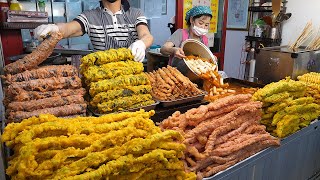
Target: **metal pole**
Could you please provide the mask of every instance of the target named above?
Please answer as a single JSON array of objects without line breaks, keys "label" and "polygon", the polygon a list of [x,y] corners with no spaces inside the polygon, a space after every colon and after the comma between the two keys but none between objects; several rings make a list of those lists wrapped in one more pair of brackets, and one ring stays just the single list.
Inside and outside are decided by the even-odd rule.
[{"label": "metal pole", "polygon": [[53,0],[50,0],[51,4],[51,13],[52,19],[52,23],[54,23],[54,19],[53,16],[54,18],[53,11]]},{"label": "metal pole", "polygon": [[39,11],[38,2],[38,0],[36,0],[36,11]]}]

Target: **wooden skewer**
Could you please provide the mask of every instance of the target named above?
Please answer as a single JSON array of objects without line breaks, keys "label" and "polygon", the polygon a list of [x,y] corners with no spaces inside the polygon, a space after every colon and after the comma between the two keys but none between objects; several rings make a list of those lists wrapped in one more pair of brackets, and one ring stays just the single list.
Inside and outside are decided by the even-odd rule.
[{"label": "wooden skewer", "polygon": [[296,40],[290,45],[289,44],[289,49],[292,49],[293,50],[298,48],[308,39],[313,35],[313,31],[312,22],[310,22],[312,21],[308,22],[302,32]]}]

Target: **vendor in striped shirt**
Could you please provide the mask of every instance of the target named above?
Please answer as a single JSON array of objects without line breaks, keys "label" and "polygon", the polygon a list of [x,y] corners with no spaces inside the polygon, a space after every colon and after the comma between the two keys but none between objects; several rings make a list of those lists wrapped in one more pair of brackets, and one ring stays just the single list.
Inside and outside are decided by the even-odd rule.
[{"label": "vendor in striped shirt", "polygon": [[59,31],[64,34],[64,38],[81,36],[85,34],[89,35],[92,44],[95,50],[106,50],[112,48],[117,48],[126,47],[131,49],[136,61],[142,62],[145,56],[145,52],[146,48],[150,47],[153,42],[153,38],[149,31],[146,18],[141,10],[131,7],[127,0],[102,0],[100,3],[100,7],[92,10],[88,10],[83,12],[71,22],[45,25],[41,25],[35,29],[35,37],[41,40],[44,37],[51,32]]}]

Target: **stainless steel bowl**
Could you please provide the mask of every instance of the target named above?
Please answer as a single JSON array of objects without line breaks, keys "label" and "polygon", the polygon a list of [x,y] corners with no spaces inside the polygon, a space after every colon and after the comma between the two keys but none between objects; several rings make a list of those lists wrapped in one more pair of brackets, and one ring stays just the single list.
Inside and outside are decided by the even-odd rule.
[{"label": "stainless steel bowl", "polygon": [[[211,59],[212,63],[216,64],[217,66],[217,57],[213,55],[209,48],[199,41],[192,39],[188,39],[182,43],[181,47],[183,50],[186,56],[192,55],[201,57],[202,58]],[[187,64],[185,59],[181,60],[182,59],[174,59],[172,65],[172,66],[177,67],[178,70],[187,77],[193,82],[199,85],[202,85],[203,81],[198,75],[198,74],[193,71]]]}]

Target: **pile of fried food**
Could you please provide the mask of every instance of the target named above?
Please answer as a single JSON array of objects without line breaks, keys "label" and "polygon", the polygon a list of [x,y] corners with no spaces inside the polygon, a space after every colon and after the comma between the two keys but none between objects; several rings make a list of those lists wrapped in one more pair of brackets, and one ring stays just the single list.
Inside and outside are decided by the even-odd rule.
[{"label": "pile of fried food", "polygon": [[274,135],[283,138],[309,125],[311,121],[319,117],[320,113],[320,105],[314,103],[314,99],[311,97],[305,97],[306,93],[307,87],[304,82],[295,81],[288,78],[277,82],[266,85],[264,88],[258,90],[253,96],[253,101],[259,101],[263,102],[263,115],[260,123],[266,125],[268,131]]},{"label": "pile of fried food", "polygon": [[209,60],[195,56],[187,56],[185,59],[186,64],[202,79],[204,80],[204,84],[203,86],[204,90],[208,92],[208,96],[223,95],[227,93],[234,93],[234,91],[233,90],[229,90],[226,88],[230,85],[228,83],[224,85],[223,79],[218,72],[218,66],[214,64]]},{"label": "pile of fried food", "polygon": [[318,104],[320,104],[320,73],[312,72],[305,74],[301,76],[298,76],[298,80],[302,82],[305,82],[307,86],[306,96],[310,96],[314,98],[314,102]]},{"label": "pile of fried food", "polygon": [[104,51],[95,52],[83,57],[81,60],[81,72],[83,75],[85,83],[88,87],[90,96],[91,96],[90,105],[101,113],[106,113],[130,109],[137,108],[150,105],[155,103],[151,95],[151,87],[150,82],[147,77],[143,72],[144,68],[142,63],[133,61],[134,58],[130,50],[126,48],[122,48],[118,49],[112,49]]},{"label": "pile of fried food", "polygon": [[131,179],[188,179],[192,180],[196,179],[196,175],[192,172],[186,173],[184,169],[184,164],[182,160],[183,154],[186,147],[181,142],[183,138],[179,132],[170,130],[162,132],[160,128],[155,126],[153,122],[150,118],[154,113],[154,111],[146,112],[141,110],[136,112],[126,112],[115,114],[110,114],[99,117],[81,117],[66,119],[56,117],[52,115],[42,115],[24,120],[20,123],[14,123],[10,124],[5,128],[2,136],[2,140],[6,145],[14,150],[14,154],[9,162],[9,166],[5,172],[13,179],[43,179],[108,179],[112,180]]},{"label": "pile of fried food", "polygon": [[280,141],[266,132],[264,125],[260,125],[262,103],[251,101],[252,95],[248,94],[241,94],[222,98],[212,103],[192,109],[183,114],[176,112],[171,116],[160,124],[161,129],[170,129],[179,131],[185,138],[184,143],[187,147],[184,160],[188,170],[196,172],[198,179],[211,176],[219,172],[224,170],[242,160],[270,146],[280,146]]},{"label": "pile of fried food", "polygon": [[58,32],[52,34],[50,38],[43,41],[32,53],[13,63],[6,65],[4,69],[6,75],[1,77],[4,79],[4,89],[5,95],[4,104],[6,108],[6,117],[9,122],[18,122],[26,118],[46,113],[61,117],[65,117],[86,114],[86,104],[83,97],[85,93],[85,89],[82,88],[81,80],[78,76],[78,72],[76,68],[70,65],[54,66],[55,65],[49,66],[37,67],[50,56],[55,46],[63,36]]},{"label": "pile of fried food", "polygon": [[224,81],[220,74],[218,72],[218,67],[217,65],[212,63],[212,61],[205,58],[203,58],[196,56],[188,56],[184,59],[187,61],[185,61],[189,68],[200,77],[204,81],[203,85],[203,89],[209,93],[205,96],[205,100],[212,102],[216,100],[227,96],[239,94],[248,94],[246,93],[252,94],[258,89],[256,88],[235,87],[231,87],[229,83],[224,83]]},{"label": "pile of fried food", "polygon": [[152,90],[151,93],[153,97],[159,100],[164,101],[170,101],[184,98],[189,97],[197,96],[198,95],[203,94],[203,92],[197,88],[197,85],[191,82],[191,81],[175,68],[168,66],[149,73],[147,73],[147,76],[150,81],[152,86]]},{"label": "pile of fried food", "polygon": [[213,102],[218,99],[232,95],[243,94],[249,94],[253,95],[259,88],[248,87],[244,87],[240,85],[229,83],[227,84],[229,85],[227,89],[220,88],[216,88],[216,91],[220,94],[213,95],[212,93],[205,96],[205,100],[210,101],[208,102]]}]

